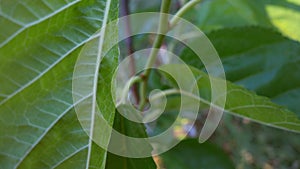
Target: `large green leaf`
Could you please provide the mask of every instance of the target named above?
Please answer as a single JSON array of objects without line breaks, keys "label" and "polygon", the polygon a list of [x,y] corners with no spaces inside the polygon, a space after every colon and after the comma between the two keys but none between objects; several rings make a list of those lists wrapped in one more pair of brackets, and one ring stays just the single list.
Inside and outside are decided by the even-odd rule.
[{"label": "large green leaf", "polygon": [[[189,14],[192,19],[201,29],[205,31],[209,31],[218,29],[226,27],[232,27],[250,25],[258,25],[266,27],[274,27],[279,30],[285,35],[294,39],[300,41],[300,34],[298,30],[300,25],[299,23],[300,17],[300,1],[296,0],[264,0],[266,1],[258,0],[214,0],[210,1],[205,1]],[[193,16],[197,15],[197,17]]]},{"label": "large green leaf", "polygon": [[205,143],[201,144],[195,139],[191,139],[187,140],[183,140],[180,144],[176,145],[173,149],[161,155],[163,162],[163,167],[167,168],[178,169],[221,169],[219,168],[226,169],[230,169],[234,168],[234,166],[227,154],[224,153],[222,149],[213,144],[209,143]]},{"label": "large green leaf", "polygon": [[[226,93],[218,93],[218,98],[226,94],[226,103],[224,109],[227,112],[240,117],[248,118],[252,120],[266,125],[288,130],[298,132],[300,132],[300,120],[296,114],[281,106],[277,105],[273,103],[266,97],[259,96],[252,92],[247,90],[242,87],[229,82],[227,82],[227,89]],[[200,95],[202,97],[199,97],[184,91],[180,93],[182,93],[186,96],[199,101],[207,105],[211,105],[211,89],[210,78],[212,78],[214,83],[219,83],[224,80],[211,77],[209,78],[207,74],[195,68],[191,67],[198,84]],[[182,69],[186,65],[179,65],[169,64],[161,67],[163,71],[176,73],[175,72]],[[212,102],[212,107],[219,109],[223,109],[218,103],[218,99]],[[168,76],[165,77],[168,78]]]},{"label": "large green leaf", "polygon": [[[298,73],[300,70],[300,43],[290,40],[271,30],[257,27],[245,27],[243,28],[236,28],[219,30],[208,34],[208,37],[211,41],[220,55],[226,74],[226,78],[231,81],[246,87],[246,88],[257,92],[257,94],[269,97],[276,103],[286,106],[291,110],[295,112],[300,116],[299,102],[300,98],[300,74]],[[202,64],[192,51],[185,49],[182,56],[183,60],[197,68],[203,68]]]},{"label": "large green leaf", "polygon": [[[72,103],[72,78],[74,66],[78,55],[82,47],[96,31],[100,29],[102,25],[110,20],[116,19],[118,14],[118,0],[64,1],[60,0],[50,1],[23,1],[15,0],[13,1],[0,1],[0,42],[1,46],[0,51],[0,121],[0,165],[2,169],[21,168],[105,168],[106,152],[92,142],[83,130],[77,118],[73,107],[80,102]],[[111,85],[106,80],[111,78],[117,62],[118,52],[114,49],[103,59],[98,84],[101,88],[96,93],[100,95],[109,90]],[[106,96],[99,107],[106,110],[106,114],[114,117],[114,107],[111,99]],[[110,38],[118,38],[116,36],[110,36]]]}]

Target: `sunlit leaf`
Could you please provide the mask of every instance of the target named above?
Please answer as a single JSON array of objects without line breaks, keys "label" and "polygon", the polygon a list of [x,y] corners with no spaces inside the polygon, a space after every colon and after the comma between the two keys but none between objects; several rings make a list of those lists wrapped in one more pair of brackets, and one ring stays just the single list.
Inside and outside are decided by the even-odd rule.
[{"label": "sunlit leaf", "polygon": [[[257,25],[265,27],[272,27],[281,32],[286,36],[296,40],[300,41],[300,34],[298,30],[300,25],[299,23],[300,17],[300,1],[296,0],[274,0],[270,1],[252,0],[215,0],[211,1],[205,1],[195,9],[191,11],[187,17],[187,19],[191,20],[195,23],[204,31],[209,31],[218,29],[223,28],[242,26]],[[197,15],[197,17],[193,16]]]}]

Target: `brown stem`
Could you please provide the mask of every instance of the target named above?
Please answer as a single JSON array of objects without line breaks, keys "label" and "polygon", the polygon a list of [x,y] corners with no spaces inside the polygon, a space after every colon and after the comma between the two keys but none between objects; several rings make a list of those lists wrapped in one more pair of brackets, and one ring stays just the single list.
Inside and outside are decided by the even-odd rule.
[{"label": "brown stem", "polygon": [[[135,62],[133,54],[135,50],[134,51],[133,40],[131,36],[128,36],[132,34],[131,33],[130,21],[129,17],[126,17],[125,27],[125,32],[127,39],[125,39],[125,43],[127,51],[126,53],[130,60],[130,64],[129,68],[130,74],[131,76],[135,75]],[[130,0],[120,0],[120,15],[121,17],[126,16],[130,14],[129,4]],[[136,84],[134,84],[131,90],[136,103],[137,105],[139,102],[139,95],[138,88]]]}]

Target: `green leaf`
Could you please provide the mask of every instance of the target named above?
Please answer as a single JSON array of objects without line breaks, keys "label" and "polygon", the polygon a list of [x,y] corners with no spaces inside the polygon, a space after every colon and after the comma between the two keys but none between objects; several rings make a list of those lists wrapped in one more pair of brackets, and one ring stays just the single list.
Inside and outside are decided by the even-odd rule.
[{"label": "green leaf", "polygon": [[[204,1],[198,8],[191,11],[187,17],[188,18],[194,18],[192,23],[196,23],[203,31],[209,31],[218,29],[222,28],[231,27],[255,25],[266,27],[273,27],[281,32],[285,35],[293,39],[300,41],[300,32],[298,31],[300,24],[299,25],[300,15],[300,2],[297,0],[274,0],[270,1],[252,0],[214,0],[212,1]],[[197,17],[195,18],[195,14]]]},{"label": "green leaf", "polygon": [[176,169],[221,169],[219,168],[226,169],[230,169],[235,168],[232,162],[222,149],[213,144],[207,142],[207,143],[200,144],[196,139],[189,139],[183,141],[179,144],[169,151],[161,155],[163,163],[163,167],[167,168]]},{"label": "green leaf", "polygon": [[236,0],[215,0],[213,1],[203,1],[203,3],[196,8],[193,12],[197,14],[198,17],[194,19],[196,24],[204,31],[209,31],[226,27],[232,27],[248,25],[255,25],[260,24],[268,26],[272,26],[265,11],[264,6],[261,2],[256,2],[256,0],[246,0],[242,1]]},{"label": "green leaf", "polygon": [[[118,17],[118,1],[114,0],[68,1],[57,0],[53,1],[24,1],[15,0],[11,1],[0,1],[0,21],[1,25],[0,32],[0,105],[0,165],[2,169],[21,168],[105,168],[106,152],[92,142],[82,128],[77,118],[74,107],[78,103],[73,103],[72,96],[72,78],[75,63],[82,47],[89,39],[105,23]],[[112,73],[117,63],[117,49],[113,49],[102,62],[98,84],[101,89],[96,92],[103,100],[102,93],[110,89],[110,84],[106,80],[112,77]],[[100,109],[105,109],[107,114],[114,115],[114,107],[111,100],[107,96],[102,105],[99,105]],[[117,36],[110,36],[111,40]]]},{"label": "green leaf", "polygon": [[[296,132],[300,132],[300,120],[296,114],[281,106],[275,104],[271,102],[268,98],[256,95],[254,92],[249,91],[242,87],[229,82],[227,82],[227,93],[217,93],[221,96],[226,94],[226,103],[224,108],[225,112],[238,116],[251,119],[252,120],[266,125],[288,130]],[[208,105],[210,104],[210,94],[211,92],[210,85],[211,87],[210,80],[207,74],[195,68],[190,67],[193,72],[198,85],[201,98],[191,94],[183,94]],[[179,65],[169,64],[161,67],[163,71],[170,72],[175,72],[182,69],[186,65]],[[214,100],[213,104],[212,106],[219,109],[218,100]],[[213,79],[213,82],[217,83],[222,81],[222,79],[218,79],[213,77],[209,77]]]},{"label": "green leaf", "polygon": [[[272,99],[274,102],[287,107],[291,110],[295,112],[300,116],[300,109],[298,103],[300,99],[300,74],[298,73],[300,70],[300,43],[288,39],[269,29],[264,29],[257,27],[244,27],[242,28],[230,28],[212,32],[207,36],[211,41],[218,52],[221,58],[226,74],[226,78],[230,81],[234,82],[256,92],[260,95],[266,96]],[[199,68],[203,68],[202,64],[192,51],[185,49],[182,55],[183,60],[193,66]]]},{"label": "green leaf", "polygon": [[268,14],[268,15],[271,19],[272,24],[286,36],[287,36],[295,40],[300,41],[300,32],[298,31],[300,26],[299,19],[300,21],[300,1],[296,0],[283,1],[281,0],[278,0],[274,1],[269,2],[271,3],[266,4],[266,10]]},{"label": "green leaf", "polygon": [[[144,158],[131,158],[119,156],[108,152],[107,157],[107,162],[106,169],[155,169],[157,168],[155,163],[154,162],[152,157]],[[131,137],[140,138],[146,138],[147,136],[144,124],[136,123],[127,119],[117,112],[115,115],[114,125],[114,129],[123,134]],[[151,145],[144,145],[147,146],[151,147]],[[118,146],[122,147],[122,144]],[[126,146],[126,143],[123,144]]]}]

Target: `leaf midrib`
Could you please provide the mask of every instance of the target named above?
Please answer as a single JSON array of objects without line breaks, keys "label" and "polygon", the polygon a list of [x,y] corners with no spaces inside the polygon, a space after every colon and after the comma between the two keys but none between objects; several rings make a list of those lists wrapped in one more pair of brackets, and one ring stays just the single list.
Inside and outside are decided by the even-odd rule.
[{"label": "leaf midrib", "polygon": [[97,57],[96,64],[95,72],[92,95],[93,99],[92,100],[92,106],[90,130],[89,138],[88,149],[86,164],[86,169],[89,169],[90,162],[91,158],[92,150],[93,137],[94,129],[94,120],[96,115],[97,97],[98,78],[101,60],[101,56],[102,54],[104,41],[106,29],[106,25],[108,21],[109,14],[110,12],[111,0],[107,0],[106,3],[105,7],[105,11],[102,23],[102,28],[101,26],[99,41]]}]

